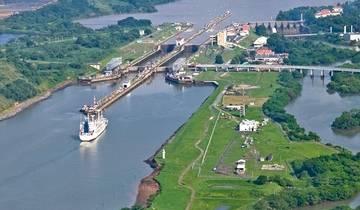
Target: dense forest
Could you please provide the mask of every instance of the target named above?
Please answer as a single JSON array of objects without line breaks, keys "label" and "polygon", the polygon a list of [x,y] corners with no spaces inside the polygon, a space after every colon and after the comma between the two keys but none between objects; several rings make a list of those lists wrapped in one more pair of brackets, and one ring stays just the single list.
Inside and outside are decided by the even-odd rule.
[{"label": "dense forest", "polygon": [[332,124],[332,128],[347,130],[345,129],[351,129],[360,127],[360,110],[357,110],[355,109],[348,112],[343,112],[341,116],[337,117]]},{"label": "dense forest", "polygon": [[341,49],[329,46],[322,43],[311,40],[294,40],[288,39],[278,34],[272,34],[268,40],[268,46],[273,50],[278,53],[289,53],[289,59],[284,61],[288,64],[295,65],[328,65],[336,62],[348,60],[352,60],[356,63],[360,63],[360,59],[357,59],[360,55],[359,53],[354,51],[345,49]]},{"label": "dense forest", "polygon": [[316,19],[314,15],[319,10],[327,8],[332,8],[330,7],[300,7],[292,9],[288,11],[281,11],[277,16],[276,20],[299,20],[302,13],[304,16],[306,26],[312,31],[316,33],[320,31],[329,32],[331,26],[333,28],[333,32],[342,32],[344,25],[348,26],[353,25],[355,31],[360,31],[360,0],[356,0],[354,1],[348,1],[342,5],[343,9],[343,14],[340,16],[331,16],[329,17]]},{"label": "dense forest", "polygon": [[303,183],[303,187],[289,187],[279,193],[268,196],[255,204],[254,209],[262,210],[271,209],[292,209],[300,207],[318,204],[325,201],[336,201],[349,199],[355,194],[360,191],[360,153],[353,155],[349,153],[342,153],[326,156],[322,156],[303,161],[295,161],[291,163],[295,176]]},{"label": "dense forest", "polygon": [[327,87],[330,92],[334,92],[334,91],[338,92],[343,95],[352,94],[359,94],[360,92],[360,74],[358,73],[351,74],[349,73],[339,72],[335,72],[333,78],[332,76],[331,81],[327,86]]},{"label": "dense forest", "polygon": [[[35,11],[27,11],[0,21],[0,32],[19,33],[23,34],[20,38],[5,45],[0,46],[0,111],[11,105],[11,103],[25,100],[53,87],[66,80],[75,78],[89,71],[87,64],[99,61],[116,47],[123,45],[140,37],[139,30],[145,30],[145,34],[151,34],[153,29],[149,20],[137,20],[133,18],[129,18],[119,21],[118,24],[97,30],[86,28],[72,20],[81,17],[98,15],[116,12],[146,12],[155,11],[154,5],[171,1],[172,0],[132,0],[110,1],[95,0],[91,1],[85,0],[59,0],[58,2]],[[116,8],[105,12],[99,7],[106,5]]]},{"label": "dense forest", "polygon": [[287,134],[290,140],[296,141],[307,140],[311,140],[320,141],[320,137],[316,133],[312,132],[306,133],[304,128],[300,127],[296,120],[294,116],[289,114],[285,110],[285,106],[287,105],[299,95],[301,91],[301,85],[299,80],[304,76],[297,72],[280,72],[279,79],[278,78],[280,86],[271,97],[263,106],[263,110],[266,115],[270,117],[275,121],[281,124],[282,128]]}]

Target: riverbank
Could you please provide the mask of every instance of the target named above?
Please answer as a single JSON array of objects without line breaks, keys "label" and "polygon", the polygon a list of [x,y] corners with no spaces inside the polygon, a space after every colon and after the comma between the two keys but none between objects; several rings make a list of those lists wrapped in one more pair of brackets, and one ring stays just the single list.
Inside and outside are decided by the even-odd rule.
[{"label": "riverbank", "polygon": [[14,105],[0,113],[0,121],[16,116],[17,114],[34,105],[48,98],[55,92],[63,89],[74,84],[76,84],[76,80],[69,80],[63,82],[55,87],[50,89],[43,93],[35,97],[31,98],[19,103],[15,103]]},{"label": "riverbank", "polygon": [[[160,192],[161,188],[160,183],[155,179],[161,171],[163,166],[156,161],[156,157],[159,156],[166,146],[168,144],[173,140],[180,130],[184,127],[188,120],[190,120],[197,111],[195,111],[186,121],[186,122],[179,127],[160,147],[156,150],[154,154],[145,161],[153,170],[150,174],[142,179],[138,187],[137,197],[135,205],[139,205],[143,207],[150,207],[152,201],[159,192]],[[215,87],[215,91],[219,87],[219,83],[215,81],[204,81],[196,80],[194,85],[199,86],[211,86]],[[201,106],[208,100],[210,96],[204,100]]]}]

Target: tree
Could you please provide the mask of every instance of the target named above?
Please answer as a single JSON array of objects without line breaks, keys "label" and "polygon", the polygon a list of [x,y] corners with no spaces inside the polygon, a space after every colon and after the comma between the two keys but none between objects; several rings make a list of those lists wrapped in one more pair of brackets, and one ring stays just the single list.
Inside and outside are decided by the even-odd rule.
[{"label": "tree", "polygon": [[268,181],[268,177],[264,175],[260,175],[254,182],[255,184],[260,185],[266,184]]},{"label": "tree", "polygon": [[263,25],[258,25],[260,26],[256,26],[255,31],[256,34],[260,36],[264,36],[267,35],[267,30],[265,26]]},{"label": "tree", "polygon": [[223,58],[221,54],[217,54],[215,58],[215,64],[223,64],[224,62]]}]

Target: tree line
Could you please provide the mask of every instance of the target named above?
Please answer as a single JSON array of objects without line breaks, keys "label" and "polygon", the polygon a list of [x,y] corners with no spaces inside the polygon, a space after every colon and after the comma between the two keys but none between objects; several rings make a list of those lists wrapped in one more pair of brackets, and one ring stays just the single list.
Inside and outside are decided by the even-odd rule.
[{"label": "tree line", "polygon": [[348,199],[360,191],[360,153],[353,155],[350,153],[343,152],[341,153],[314,158],[302,161],[295,161],[291,163],[294,173],[293,175],[303,182],[303,187],[288,187],[279,193],[270,195],[259,201],[254,206],[255,210],[279,209],[284,210],[307,206],[315,205],[325,201],[336,201]]}]

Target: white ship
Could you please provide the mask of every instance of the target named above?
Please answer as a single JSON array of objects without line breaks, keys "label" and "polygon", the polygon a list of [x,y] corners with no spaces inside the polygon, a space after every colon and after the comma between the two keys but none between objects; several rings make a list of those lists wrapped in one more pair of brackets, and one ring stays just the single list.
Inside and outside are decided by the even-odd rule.
[{"label": "white ship", "polygon": [[108,124],[108,120],[107,119],[103,117],[103,113],[100,111],[93,111],[95,112],[88,113],[86,117],[80,123],[79,139],[84,142],[92,141],[99,137],[106,129]]}]

